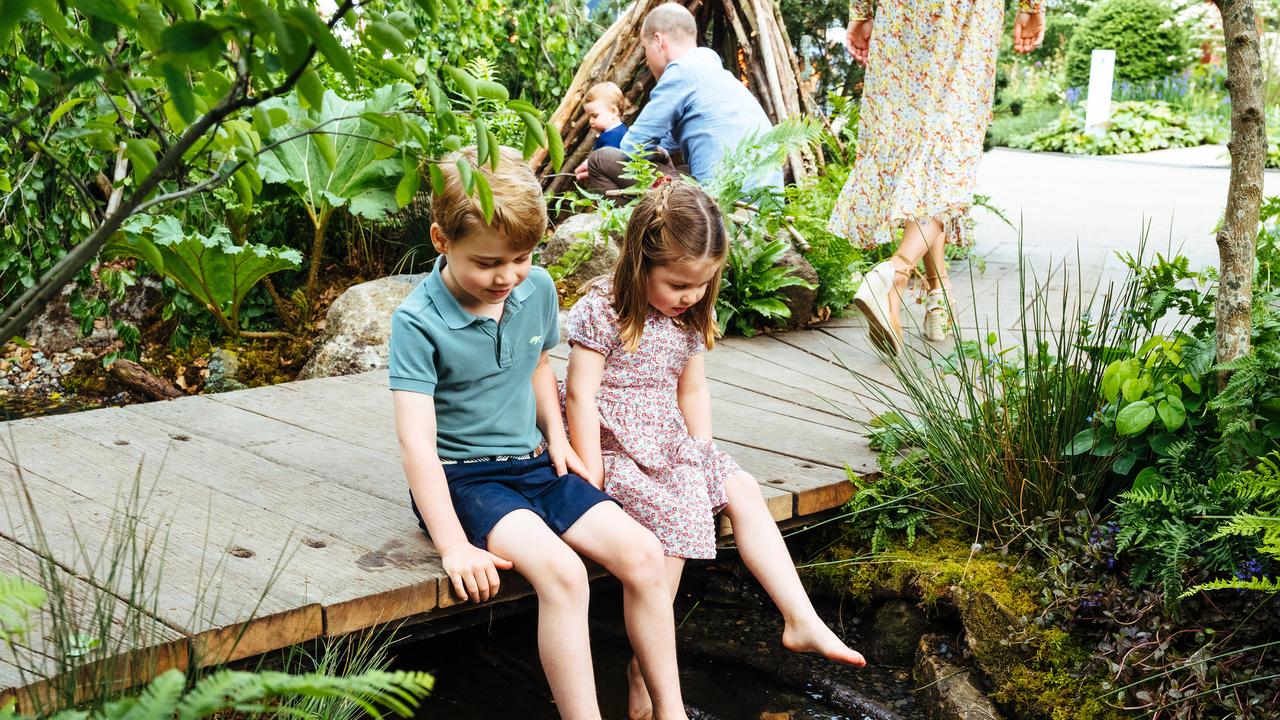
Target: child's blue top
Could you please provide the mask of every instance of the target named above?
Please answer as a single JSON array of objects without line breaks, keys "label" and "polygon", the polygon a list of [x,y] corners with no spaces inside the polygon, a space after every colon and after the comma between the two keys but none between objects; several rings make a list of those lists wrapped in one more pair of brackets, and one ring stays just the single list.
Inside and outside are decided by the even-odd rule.
[{"label": "child's blue top", "polygon": [[[667,65],[660,79],[651,92],[649,102],[645,105],[622,141],[621,148],[629,152],[635,147],[647,148],[656,143],[668,151],[681,149],[695,179],[705,183],[710,179],[725,152],[734,148],[751,133],[762,134],[771,129],[771,123],[757,100],[737,78],[723,68],[720,57],[710,48],[699,47]],[[764,181],[781,187],[781,169]]]},{"label": "child's blue top", "polygon": [[543,268],[533,267],[526,279],[507,296],[501,322],[467,313],[446,287],[440,274],[447,259],[440,257],[431,272],[393,313],[389,363],[389,388],[433,395],[437,426],[436,440],[439,457],[456,460],[487,456],[516,455],[532,451],[541,443],[531,377],[542,352],[558,344],[558,307],[554,282]]},{"label": "child's blue top", "polygon": [[620,148],[622,139],[628,131],[628,126],[624,123],[619,122],[618,124],[602,133],[597,138],[593,146],[593,150],[599,149],[603,147],[611,147]]}]

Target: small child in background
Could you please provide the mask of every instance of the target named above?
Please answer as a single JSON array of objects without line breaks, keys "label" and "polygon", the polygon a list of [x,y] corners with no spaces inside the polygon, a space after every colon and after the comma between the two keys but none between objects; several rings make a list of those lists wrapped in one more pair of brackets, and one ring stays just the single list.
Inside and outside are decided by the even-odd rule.
[{"label": "small child in background", "polygon": [[[570,441],[586,468],[586,479],[615,498],[631,516],[653,532],[663,544],[669,588],[674,600],[685,560],[715,557],[716,513],[723,509],[731,522],[742,559],[781,611],[786,622],[781,643],[791,651],[817,653],[835,661],[861,667],[866,661],[826,626],[807,596],[778,527],[770,515],[756,480],[712,442],[711,401],[704,371],[704,351],[713,346],[717,331],[714,308],[729,244],[718,205],[697,186],[680,180],[664,178],[637,204],[624,235],[621,258],[611,280],[599,280],[571,309],[566,326],[571,349],[564,394]],[[630,669],[630,717],[645,717],[652,701],[634,661]]]},{"label": "small child in background", "polygon": [[[595,85],[587,91],[583,111],[588,117],[591,129],[599,134],[593,146],[593,150],[608,147],[619,148],[622,140],[629,128],[620,118],[625,104],[625,99],[619,86],[612,82],[603,82]],[[580,181],[585,181],[588,174],[588,163],[584,160],[575,170],[575,176]]]},{"label": "small child in background", "polygon": [[619,86],[612,82],[604,82],[595,85],[587,92],[583,110],[587,114],[591,128],[599,134],[593,149],[605,147],[619,147],[622,139],[628,130],[628,126],[622,121],[621,116],[625,101],[623,94]]}]

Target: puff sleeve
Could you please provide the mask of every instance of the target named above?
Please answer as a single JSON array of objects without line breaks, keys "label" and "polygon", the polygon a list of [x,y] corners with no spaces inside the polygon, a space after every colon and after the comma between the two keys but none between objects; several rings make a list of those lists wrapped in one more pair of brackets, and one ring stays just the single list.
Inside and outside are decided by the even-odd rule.
[{"label": "puff sleeve", "polygon": [[620,345],[619,328],[617,316],[606,293],[594,288],[576,302],[569,313],[566,324],[567,341],[572,345],[577,344],[600,353],[607,357]]}]

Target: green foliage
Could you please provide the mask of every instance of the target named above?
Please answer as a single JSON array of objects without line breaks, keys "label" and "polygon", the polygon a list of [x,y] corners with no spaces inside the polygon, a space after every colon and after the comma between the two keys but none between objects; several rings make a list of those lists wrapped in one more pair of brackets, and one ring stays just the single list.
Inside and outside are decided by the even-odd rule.
[{"label": "green foliage", "polygon": [[[497,98],[532,119],[532,148],[551,143],[535,106],[524,100],[509,100],[505,86],[446,71],[443,62],[401,62],[413,45],[432,37],[445,8],[438,0],[360,2],[360,23],[350,16],[356,3],[346,0],[323,20],[308,4],[282,0],[243,0],[231,3],[160,3],[150,0],[120,4],[83,0],[64,4],[41,2],[10,5],[19,43],[2,43],[4,66],[22,73],[20,98],[11,97],[0,123],[6,148],[23,148],[30,159],[3,162],[0,186],[40,174],[76,191],[74,197],[64,192],[22,193],[0,200],[0,213],[31,215],[34,204],[71,235],[57,248],[33,243],[31,260],[6,263],[5,293],[28,284],[32,290],[5,311],[2,332],[11,333],[26,322],[47,298],[88,264],[128,216],[161,204],[173,205],[226,184],[234,191],[234,202],[249,208],[262,188],[257,156],[298,140],[313,149],[329,169],[337,164],[340,136],[308,122],[272,107],[287,97],[297,107],[322,113],[328,85],[339,89],[354,102],[378,102],[381,91],[370,91],[362,79],[378,74],[420,84],[416,105],[431,115],[427,121],[410,116],[408,102],[363,113],[359,133],[387,144],[338,191],[332,185],[323,188],[358,212],[377,210],[356,200],[355,185],[389,186],[398,204],[405,204],[417,189],[420,158],[460,144],[469,127],[485,127],[481,101]],[[463,23],[473,11],[450,5],[449,10]],[[38,283],[28,276],[36,267],[50,267]],[[109,214],[100,205],[106,193],[114,195]],[[483,199],[486,187],[477,182],[472,190]],[[53,258],[67,247],[75,248],[55,264]],[[340,42],[334,30],[339,23],[347,24]],[[296,121],[292,135],[280,131]]]},{"label": "green foliage", "polygon": [[722,333],[730,329],[749,337],[754,335],[759,327],[790,318],[792,312],[784,303],[783,288],[794,286],[813,288],[808,282],[792,273],[793,267],[777,265],[787,249],[786,241],[779,239],[767,241],[756,238],[746,237],[730,243],[729,256],[724,270],[720,292],[716,304],[716,317]]},{"label": "green foliage", "polygon": [[592,258],[594,254],[595,242],[591,237],[574,241],[561,257],[553,264],[546,267],[553,280],[558,281],[576,272],[581,266]]},{"label": "green foliage", "polygon": [[786,207],[784,212],[798,232],[806,239],[809,248],[804,254],[818,275],[818,292],[815,302],[816,306],[838,311],[849,305],[857,288],[854,278],[855,273],[866,268],[871,264],[868,258],[846,239],[827,231],[827,225],[836,201],[852,168],[848,165],[828,164],[820,174],[785,188]]},{"label": "green foliage", "polygon": [[846,506],[849,517],[848,523],[854,534],[868,541],[872,555],[878,555],[897,543],[899,533],[907,548],[914,547],[918,533],[922,530],[933,537],[937,537],[929,522],[933,515],[918,504],[918,499],[927,493],[926,483],[918,469],[921,453],[916,451],[899,456],[898,447],[888,447],[881,450],[878,464],[883,472],[871,482],[860,479],[852,469],[846,468],[849,479],[857,488]]},{"label": "green foliage", "polygon": [[[303,101],[294,96],[272,99],[259,106],[263,114],[279,119],[268,139],[300,136],[297,141],[287,142],[264,152],[259,159],[259,171],[264,182],[286,184],[304,203],[313,217],[327,217],[335,208],[346,207],[354,214],[371,219],[380,219],[398,206],[395,187],[403,174],[401,156],[410,149],[396,148],[396,139],[407,132],[403,124],[417,127],[420,120],[410,117],[403,118],[395,114],[407,104],[409,86],[399,84],[376,89],[366,100],[348,101],[331,91],[324,91],[321,106],[303,107]],[[417,176],[416,158],[410,176]],[[420,127],[415,134],[425,138],[425,132]]]},{"label": "green foliage", "polygon": [[131,257],[143,261],[161,275],[170,278],[205,307],[231,335],[240,334],[240,306],[251,288],[271,273],[298,268],[302,257],[296,250],[252,244],[236,245],[226,227],[218,224],[208,236],[196,231],[187,232],[176,218],[169,216],[138,215],[125,223],[123,236],[104,250],[105,255]]},{"label": "green foliage", "polygon": [[[1210,539],[1217,542],[1230,537],[1252,537],[1261,535],[1261,544],[1256,550],[1261,557],[1269,558],[1273,567],[1280,567],[1280,469],[1276,462],[1280,454],[1274,453],[1261,459],[1256,467],[1235,476],[1234,493],[1249,503],[1249,512],[1238,512],[1228,519]],[[1197,585],[1186,592],[1183,597],[1201,590],[1220,590],[1224,589],[1253,590],[1274,594],[1280,592],[1280,576],[1267,577],[1260,574],[1246,573],[1238,569],[1233,579],[1220,579]],[[1263,564],[1254,559],[1254,569],[1261,573]]]},{"label": "green foliage", "polygon": [[1104,0],[1091,8],[1072,35],[1067,51],[1067,85],[1072,86],[1087,86],[1092,52],[1096,48],[1116,50],[1116,79],[1139,82],[1163,78],[1178,73],[1190,64],[1192,60],[1186,30],[1174,22],[1170,6],[1160,0]]},{"label": "green foliage", "polygon": [[784,163],[791,154],[811,151],[823,138],[823,129],[813,118],[797,117],[784,120],[763,133],[751,133],[722,157],[705,189],[712,197],[717,199],[724,214],[729,215],[735,211],[737,202],[744,199],[754,204],[763,212],[777,214],[782,208],[777,188],[766,184],[770,175],[780,173]]},{"label": "green foliage", "polygon": [[29,627],[29,615],[44,605],[46,598],[42,588],[19,577],[0,573],[0,643],[6,644],[20,640],[26,633]]},{"label": "green foliage", "polygon": [[138,695],[108,702],[93,710],[66,710],[48,716],[50,720],[134,720],[140,718],[191,720],[213,717],[225,712],[246,713],[268,713],[278,701],[285,698],[340,699],[357,704],[372,717],[380,717],[377,706],[387,707],[401,717],[410,717],[416,704],[430,692],[434,680],[427,673],[372,671],[349,677],[337,677],[320,674],[291,675],[286,673],[221,670],[200,679],[187,691],[185,675],[177,669],[164,672],[149,683]]},{"label": "green foliage", "polygon": [[[890,396],[874,382],[861,383],[876,398],[897,410],[880,416],[870,429],[877,442],[923,452],[918,468],[926,480],[925,506],[963,523],[1001,534],[1051,512],[1071,514],[1081,509],[1102,509],[1112,493],[1109,474],[1117,452],[1070,454],[1076,430],[1096,410],[1107,359],[1094,348],[1130,343],[1134,329],[1116,320],[1123,313],[1125,292],[1050,305],[1042,287],[1022,287],[1024,308],[1022,341],[1004,348],[994,332],[983,341],[962,339],[953,353],[931,355],[931,365],[900,357],[889,365],[905,396]],[[1093,319],[1084,310],[1094,304],[1101,310]]]},{"label": "green foliage", "polygon": [[1104,155],[1145,152],[1159,149],[1187,147],[1220,141],[1224,137],[1225,128],[1218,117],[1183,114],[1164,102],[1129,101],[1114,104],[1111,119],[1100,134],[1086,134],[1084,127],[1084,108],[1064,109],[1050,126],[1027,135],[1012,137],[1009,146],[1039,151],[1053,151],[1074,154]]}]

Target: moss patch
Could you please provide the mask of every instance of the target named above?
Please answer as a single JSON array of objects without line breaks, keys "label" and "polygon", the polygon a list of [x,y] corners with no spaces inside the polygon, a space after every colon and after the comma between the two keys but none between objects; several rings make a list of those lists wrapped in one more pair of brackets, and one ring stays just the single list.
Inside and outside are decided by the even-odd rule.
[{"label": "moss patch", "polygon": [[992,697],[1008,718],[1054,720],[1107,720],[1129,716],[1103,702],[1105,679],[1091,665],[1092,649],[1058,628],[1041,628],[1033,621],[1040,613],[1039,599],[1043,589],[1030,568],[1015,566],[1015,559],[972,548],[971,542],[950,533],[934,539],[922,535],[912,549],[896,548],[867,559],[859,548],[841,544],[830,551],[832,561],[809,570],[842,591],[860,600],[891,595],[914,597],[924,606],[946,605],[954,609],[965,626],[968,648],[993,685]]}]

